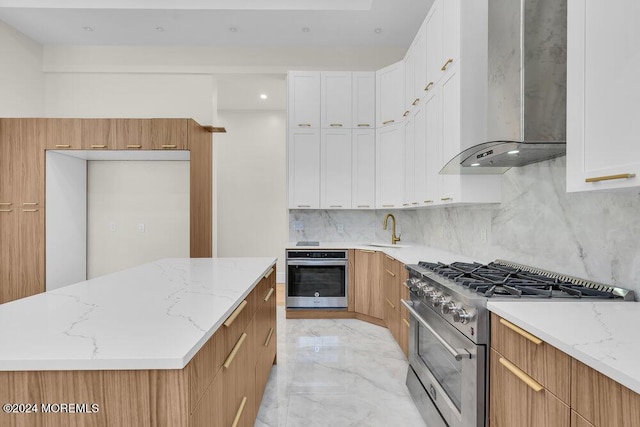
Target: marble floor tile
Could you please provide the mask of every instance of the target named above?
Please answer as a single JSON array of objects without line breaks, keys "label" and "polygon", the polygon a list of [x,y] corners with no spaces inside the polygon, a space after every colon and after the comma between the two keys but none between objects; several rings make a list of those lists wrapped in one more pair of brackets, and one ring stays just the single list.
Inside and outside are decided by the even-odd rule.
[{"label": "marble floor tile", "polygon": [[407,363],[402,352],[387,329],[354,319],[285,319],[284,307],[278,306],[278,363],[272,370],[257,418],[255,426],[270,427],[329,426],[333,427],[352,426],[380,427],[397,426],[424,427],[424,423],[405,386]]}]

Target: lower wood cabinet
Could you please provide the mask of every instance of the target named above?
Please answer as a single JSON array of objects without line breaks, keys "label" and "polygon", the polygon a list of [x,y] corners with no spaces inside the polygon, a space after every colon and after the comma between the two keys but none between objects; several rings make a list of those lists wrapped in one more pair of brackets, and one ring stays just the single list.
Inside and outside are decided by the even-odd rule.
[{"label": "lower wood cabinet", "polygon": [[[410,334],[410,314],[406,307],[400,302],[399,306],[400,308],[400,340],[399,344],[405,355],[408,359]],[[409,288],[406,283],[408,273],[405,268],[401,268],[400,298],[402,300],[409,300],[410,298],[409,292],[410,292]]]},{"label": "lower wood cabinet", "polygon": [[387,327],[397,342],[401,343],[400,330],[400,279],[401,263],[388,255],[384,254],[382,264],[382,282],[384,301],[384,320]]},{"label": "lower wood cabinet", "polygon": [[354,250],[354,267],[355,271],[353,285],[352,289],[355,294],[355,311],[359,313],[379,319],[384,318],[384,301],[382,293],[381,274],[381,253],[370,250]]}]

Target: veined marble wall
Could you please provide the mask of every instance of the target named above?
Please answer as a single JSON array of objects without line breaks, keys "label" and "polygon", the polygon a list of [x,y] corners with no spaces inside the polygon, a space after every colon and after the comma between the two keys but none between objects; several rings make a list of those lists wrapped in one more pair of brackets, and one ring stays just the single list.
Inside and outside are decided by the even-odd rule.
[{"label": "veined marble wall", "polygon": [[[502,179],[503,202],[498,205],[471,206],[423,209],[394,212],[398,220],[398,229],[402,231],[402,242],[428,245],[476,258],[480,261],[490,261],[498,258],[631,289],[640,297],[640,195],[636,192],[566,193],[565,157],[509,170]],[[387,211],[290,211],[290,240],[350,241],[355,242],[390,241],[390,234],[382,229],[382,220]],[[304,221],[304,231],[293,231],[294,221]],[[338,223],[344,226],[344,232],[338,233]],[[482,237],[486,229],[486,240]]]}]

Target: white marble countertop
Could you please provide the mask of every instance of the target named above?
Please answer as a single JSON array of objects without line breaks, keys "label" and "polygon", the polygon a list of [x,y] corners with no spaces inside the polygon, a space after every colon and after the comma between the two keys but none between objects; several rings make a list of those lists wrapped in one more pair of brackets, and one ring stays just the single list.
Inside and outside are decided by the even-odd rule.
[{"label": "white marble countertop", "polygon": [[296,242],[289,242],[286,249],[310,250],[333,249],[355,249],[374,250],[382,252],[398,260],[404,264],[415,264],[419,261],[439,262],[449,263],[457,261],[466,262],[481,262],[486,263],[494,260],[483,260],[473,259],[466,256],[427,246],[418,245],[408,242],[395,245],[381,242],[377,243],[373,242],[369,243],[345,242],[319,242],[319,246],[296,246]]},{"label": "white marble countertop", "polygon": [[0,371],[37,370],[117,370],[140,369],[182,369],[275,263],[276,258],[202,258],[198,259],[165,259],[0,305]]},{"label": "white marble countertop", "polygon": [[487,305],[488,309],[531,333],[578,360],[640,394],[640,364],[637,359],[640,352],[640,342],[637,338],[636,325],[640,324],[640,305],[636,302],[625,302],[603,301],[599,302],[565,301],[534,302],[514,301],[489,301]]}]

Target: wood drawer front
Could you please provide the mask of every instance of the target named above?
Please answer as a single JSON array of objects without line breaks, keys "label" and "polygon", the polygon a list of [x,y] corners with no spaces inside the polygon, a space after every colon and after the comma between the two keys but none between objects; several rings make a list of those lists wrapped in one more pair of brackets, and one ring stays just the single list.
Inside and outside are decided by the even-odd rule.
[{"label": "wood drawer front", "polygon": [[640,395],[625,387],[608,377],[572,358],[572,392],[571,405],[573,410],[587,421],[597,427],[640,427]]},{"label": "wood drawer front", "polygon": [[399,278],[400,268],[400,264],[398,261],[391,257],[385,254],[382,254],[383,264],[383,271],[388,271],[392,273],[397,278]]},{"label": "wood drawer front", "polygon": [[572,409],[571,412],[571,427],[595,427],[591,423],[587,421]]},{"label": "wood drawer front", "polygon": [[191,412],[189,426],[193,427],[221,426],[230,425],[225,418],[227,412],[223,410],[225,403],[224,376],[221,372],[213,381],[205,391],[204,395],[195,409]]},{"label": "wood drawer front", "polygon": [[539,391],[535,391],[498,361],[504,356],[492,349],[490,360],[490,402],[489,415],[492,427],[570,427],[570,407],[544,388]]},{"label": "wood drawer front", "polygon": [[543,341],[537,344],[502,323],[500,317],[492,313],[491,318],[491,347],[512,362],[564,402],[570,404],[570,397],[571,357]]},{"label": "wood drawer front", "polygon": [[196,407],[214,378],[220,370],[224,361],[228,354],[226,350],[224,330],[219,329],[198,352],[188,364],[190,387],[190,410],[194,411]]}]

